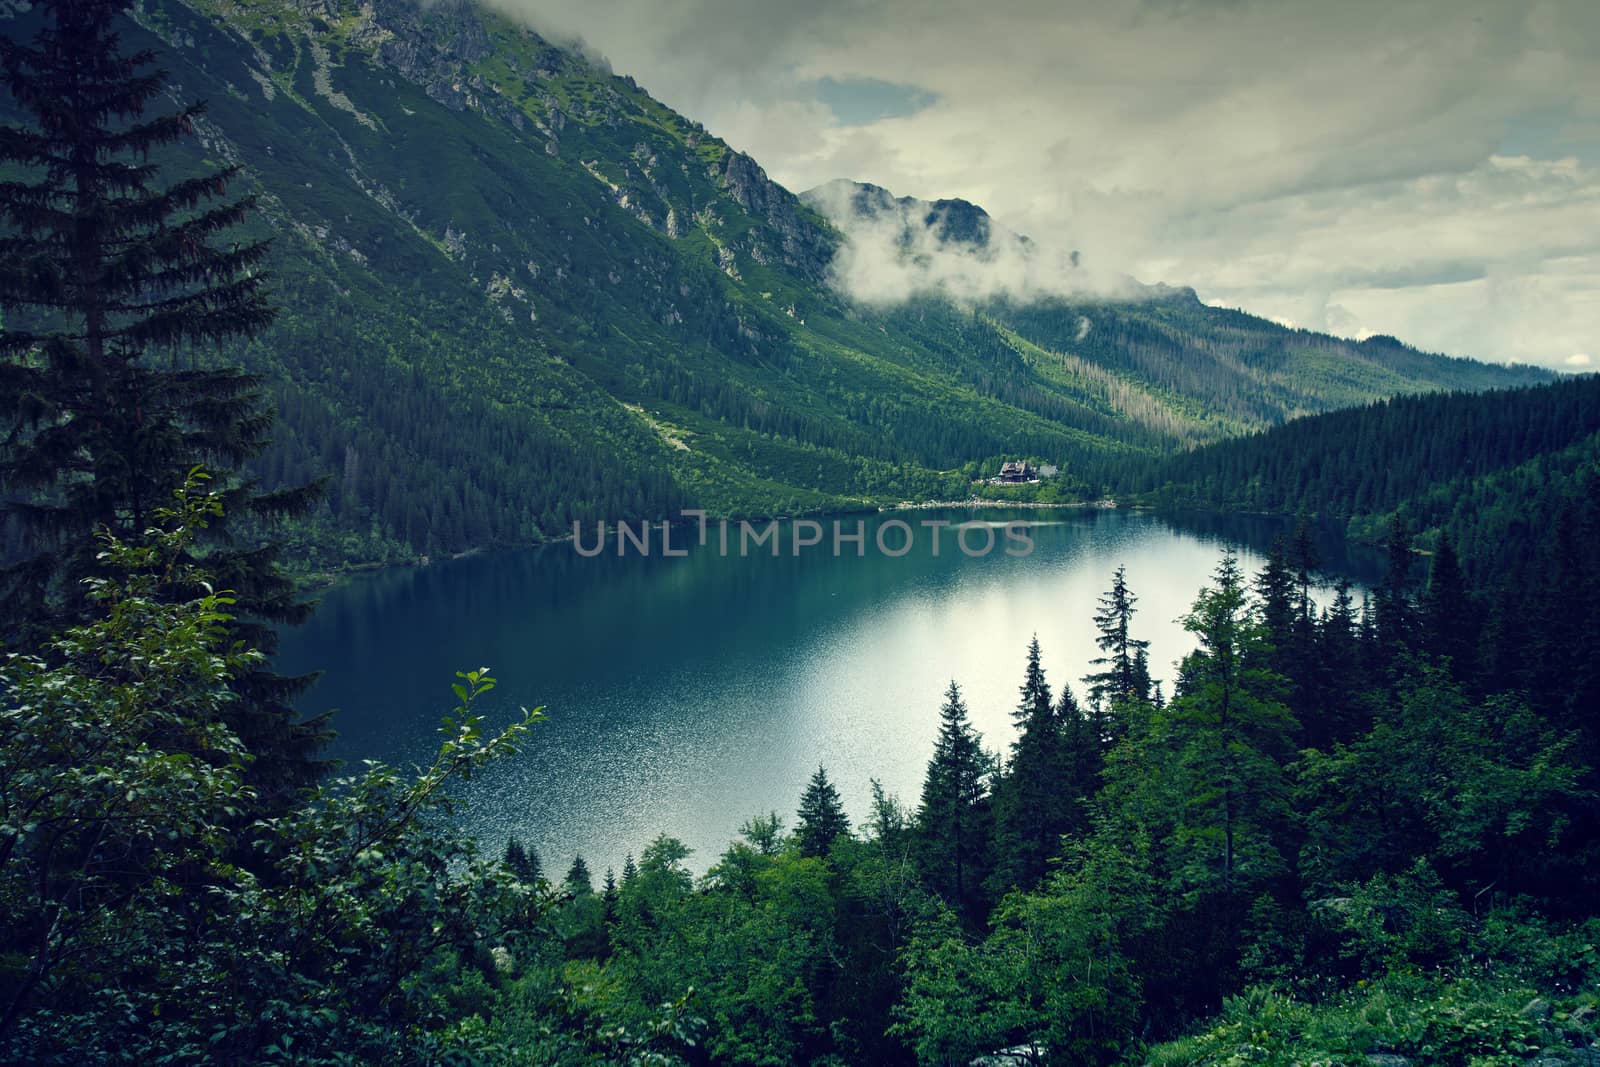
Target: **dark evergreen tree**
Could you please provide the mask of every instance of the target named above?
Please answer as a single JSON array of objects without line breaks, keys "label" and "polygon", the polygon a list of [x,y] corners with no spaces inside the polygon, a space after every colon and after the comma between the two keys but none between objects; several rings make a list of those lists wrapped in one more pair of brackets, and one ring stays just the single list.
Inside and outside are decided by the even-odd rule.
[{"label": "dark evergreen tree", "polygon": [[593,893],[593,887],[592,878],[588,867],[582,856],[578,854],[569,868],[563,880],[563,885],[568,892],[574,895],[585,895]]},{"label": "dark evergreen tree", "polygon": [[[1265,564],[1255,580],[1257,607],[1265,641],[1264,666],[1290,680],[1297,698],[1308,699],[1325,688],[1328,681],[1316,655],[1316,619],[1310,593],[1315,555],[1307,528],[1302,524],[1297,528],[1292,545],[1280,536],[1274,539]],[[1304,700],[1296,699],[1296,706],[1304,706]]]},{"label": "dark evergreen tree", "polygon": [[824,769],[819,765],[802,797],[797,816],[796,837],[801,853],[808,856],[826,856],[837,838],[849,832],[849,821],[844,812],[838,792],[829,780]]},{"label": "dark evergreen tree", "polygon": [[1448,661],[1453,675],[1464,682],[1478,674],[1474,660],[1481,627],[1477,605],[1470,596],[1453,543],[1448,536],[1442,536],[1434,552],[1427,587],[1422,599],[1421,609],[1424,647],[1432,654]]},{"label": "dark evergreen tree", "polygon": [[[1076,700],[1070,686],[1063,684],[1055,711],[1058,727],[1061,732],[1068,765],[1070,769],[1070,791],[1091,799],[1097,790],[1104,763],[1104,751],[1094,725]],[[1075,833],[1087,829],[1087,814],[1085,806],[1076,806],[1069,814],[1069,832]],[[1155,698],[1159,704],[1159,683],[1155,683]]]},{"label": "dark evergreen tree", "polygon": [[921,803],[917,813],[916,862],[926,884],[974,929],[983,921],[986,903],[983,888],[992,866],[992,813],[988,788],[994,765],[971,724],[958,684],[950,682],[941,711],[941,725],[923,785]]},{"label": "dark evergreen tree", "polygon": [[622,869],[621,884],[625,886],[629,884],[634,880],[638,873],[638,867],[631,853],[625,855]]},{"label": "dark evergreen tree", "polygon": [[1355,737],[1366,725],[1359,713],[1358,697],[1368,686],[1362,660],[1361,621],[1355,609],[1349,581],[1342,578],[1335,584],[1334,599],[1317,629],[1314,682],[1311,686],[1296,689],[1306,745],[1325,750]]},{"label": "dark evergreen tree", "polygon": [[[1523,677],[1531,698],[1553,721],[1578,730],[1586,755],[1600,778],[1600,632],[1600,567],[1595,558],[1595,545],[1600,542],[1600,471],[1599,467],[1586,473],[1574,498],[1565,502],[1557,514],[1533,581],[1536,593],[1522,614],[1522,625],[1531,625]],[[1599,805],[1592,816],[1600,824]]]},{"label": "dark evergreen tree", "polygon": [[530,885],[535,884],[542,879],[542,863],[536,850],[525,847],[519,839],[514,836],[509,839],[503,861],[506,867],[521,881]]},{"label": "dark evergreen tree", "polygon": [[[212,521],[203,563],[215,583],[238,597],[234,637],[270,655],[276,643],[269,623],[300,622],[310,610],[278,567],[275,547],[236,541],[238,519],[303,513],[315,496],[309,489],[263,494],[232,472],[265,447],[270,417],[259,402],[256,380],[233,367],[207,366],[200,350],[254,333],[272,318],[257,268],[266,249],[261,241],[222,243],[252,207],[252,199],[222,200],[239,167],[227,167],[162,185],[150,154],[192,133],[205,107],[196,103],[153,117],[146,113],[168,90],[150,52],[123,54],[115,23],[129,8],[124,0],[57,0],[44,5],[43,26],[28,45],[0,37],[0,78],[28,124],[0,127],[0,164],[16,176],[0,186],[0,301],[7,313],[0,341],[0,505],[20,541],[20,556],[0,576],[0,639],[17,648],[87,616],[84,578],[102,573],[92,532],[102,528],[135,545],[192,468],[203,465],[218,475],[223,514]],[[256,758],[250,771],[267,804],[281,801],[321,771],[313,756],[325,739],[324,724],[300,722],[289,702],[309,683],[257,669],[240,677],[230,719]]]},{"label": "dark evergreen tree", "polygon": [[1311,595],[1316,573],[1321,561],[1309,523],[1302,514],[1296,525],[1291,543],[1290,556],[1297,596],[1297,615],[1303,621],[1312,621],[1315,617],[1315,607]]},{"label": "dark evergreen tree", "polygon": [[1397,517],[1391,522],[1386,542],[1386,571],[1374,595],[1374,614],[1375,634],[1381,662],[1387,666],[1403,648],[1416,648],[1417,625],[1415,604],[1412,589],[1413,552],[1409,527],[1404,519]]},{"label": "dark evergreen tree", "polygon": [[1041,665],[1041,651],[1036,637],[1030,642],[1019,703],[1013,715],[1018,730],[1004,774],[996,782],[994,793],[996,857],[995,884],[996,896],[1013,887],[1032,888],[1049,870],[1049,860],[1060,852],[1061,838],[1070,828],[1071,814],[1079,799],[1070,750]]},{"label": "dark evergreen tree", "polygon": [[1127,585],[1124,567],[1119,566],[1114,574],[1111,589],[1101,596],[1094,620],[1099,632],[1096,642],[1102,654],[1090,663],[1103,669],[1085,677],[1092,707],[1105,719],[1102,730],[1105,741],[1110,742],[1119,732],[1114,720],[1117,705],[1128,700],[1146,701],[1149,697],[1147,662],[1141,666],[1140,657],[1148,648],[1148,641],[1131,637],[1131,620],[1136,610],[1137,599]]},{"label": "dark evergreen tree", "polygon": [[1259,612],[1266,638],[1273,648],[1270,657],[1273,668],[1285,674],[1290,653],[1295,615],[1295,580],[1289,561],[1287,544],[1280,535],[1274,539],[1262,569],[1255,579],[1255,591],[1259,604]]},{"label": "dark evergreen tree", "polygon": [[1145,646],[1148,642],[1140,642],[1134,656],[1131,683],[1131,691],[1139,700],[1144,701],[1151,699],[1150,695],[1155,684],[1150,675],[1148,652]]},{"label": "dark evergreen tree", "polygon": [[601,893],[603,922],[607,933],[606,943],[609,948],[611,932],[618,925],[620,890],[614,871],[607,867]]},{"label": "dark evergreen tree", "polygon": [[1173,772],[1183,778],[1185,809],[1173,843],[1185,852],[1186,876],[1197,884],[1209,882],[1226,897],[1256,889],[1287,870],[1282,834],[1289,821],[1288,785],[1282,768],[1294,751],[1291,738],[1295,725],[1292,713],[1282,702],[1284,680],[1267,668],[1262,628],[1246,609],[1243,577],[1231,552],[1219,565],[1211,587],[1202,591],[1183,624],[1198,640],[1184,692],[1176,696],[1157,725],[1155,735],[1173,748]]},{"label": "dark evergreen tree", "polygon": [[1309,709],[1316,701],[1316,693],[1325,690],[1330,683],[1328,671],[1319,657],[1318,612],[1311,594],[1320,560],[1308,521],[1302,516],[1297,523],[1290,546],[1290,561],[1295,589],[1295,601],[1292,625],[1287,645],[1283,650],[1281,671],[1292,683],[1292,706]]}]

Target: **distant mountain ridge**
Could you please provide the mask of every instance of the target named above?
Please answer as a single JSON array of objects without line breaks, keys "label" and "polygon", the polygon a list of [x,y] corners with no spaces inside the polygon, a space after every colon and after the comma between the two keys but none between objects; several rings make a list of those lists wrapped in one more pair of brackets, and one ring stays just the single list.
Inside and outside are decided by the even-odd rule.
[{"label": "distant mountain ridge", "polygon": [[[879,305],[847,297],[835,284],[845,233],[811,203],[779,186],[754,161],[587,57],[465,0],[144,0],[127,41],[157,47],[178,96],[211,102],[197,141],[167,163],[175,174],[203,159],[244,163],[247,187],[262,196],[258,230],[271,232],[279,322],[254,342],[228,354],[262,375],[280,417],[278,443],[259,468],[268,483],[329,476],[329,498],[306,532],[306,554],[336,562],[540,540],[570,531],[573,520],[659,517],[691,505],[730,515],[787,513],[965,493],[971,476],[1005,457],[1031,456],[1063,467],[1063,485],[1093,491],[1112,465],[1394,393],[1503,386],[1547,380],[1546,372],[1427,355],[1391,342],[1355,344],[1201,304],[1190,290],[1157,290],[1136,301],[1078,297],[953,299],[933,292]],[[939,239],[976,249],[1025,244],[975,204],[924,201]],[[1,23],[8,33],[30,33],[32,14]],[[868,206],[905,202],[867,186]]]},{"label": "distant mountain ridge", "polygon": [[997,243],[1009,243],[1025,249],[1033,246],[1031,239],[1001,226],[981,207],[963,199],[954,198],[929,201],[907,196],[899,197],[877,185],[845,179],[837,179],[798,194],[802,202],[838,222],[835,211],[846,211],[862,219],[903,218],[907,226],[918,225],[930,231],[939,242],[964,246],[979,252],[989,252]]}]

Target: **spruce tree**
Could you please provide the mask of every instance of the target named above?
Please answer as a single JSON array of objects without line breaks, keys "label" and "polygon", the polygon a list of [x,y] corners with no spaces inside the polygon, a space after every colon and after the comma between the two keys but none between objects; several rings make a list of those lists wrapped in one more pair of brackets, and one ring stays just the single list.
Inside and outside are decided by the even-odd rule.
[{"label": "spruce tree", "polygon": [[951,681],[941,711],[941,724],[924,782],[917,820],[915,843],[917,866],[926,884],[973,927],[981,923],[985,909],[984,884],[992,864],[992,814],[988,789],[993,763],[972,726],[958,685]]},{"label": "spruce tree", "polygon": [[1310,709],[1316,704],[1319,693],[1326,692],[1331,683],[1325,662],[1319,656],[1317,611],[1311,592],[1320,559],[1307,521],[1302,516],[1295,529],[1289,557],[1295,590],[1293,618],[1287,645],[1281,649],[1281,671],[1293,684],[1291,703],[1293,707]]},{"label": "spruce tree", "polygon": [[504,865],[522,882],[531,885],[535,884],[543,878],[541,859],[535,849],[526,848],[519,839],[513,836],[509,840],[503,860]]},{"label": "spruce tree", "polygon": [[1006,770],[995,787],[996,861],[995,888],[1001,892],[1012,887],[1031,888],[1048,872],[1049,860],[1058,854],[1062,836],[1069,828],[1070,814],[1076,801],[1073,768],[1064,733],[1041,664],[1041,650],[1036,637],[1030,642],[1018,706],[1013,714],[1018,731]]},{"label": "spruce tree", "polygon": [[[1055,714],[1070,770],[1070,793],[1079,797],[1092,798],[1097,791],[1104,762],[1104,752],[1092,722],[1079,705],[1070,687],[1064,684],[1056,705]],[[1075,805],[1069,817],[1069,832],[1081,832],[1087,829],[1086,809],[1081,805]],[[1159,683],[1156,683],[1156,697],[1159,702]]]},{"label": "spruce tree", "polygon": [[844,812],[838,792],[829,780],[823,767],[819,765],[804,793],[798,810],[796,836],[802,855],[817,857],[826,856],[837,838],[849,832],[849,821]]},{"label": "spruce tree", "polygon": [[1353,601],[1350,581],[1341,577],[1334,587],[1334,599],[1318,627],[1314,654],[1317,667],[1316,684],[1306,691],[1296,689],[1306,745],[1329,751],[1334,744],[1353,740],[1368,725],[1360,713],[1359,695],[1369,687],[1362,660],[1361,623]]},{"label": "spruce tree", "polygon": [[1596,605],[1600,600],[1600,567],[1595,564],[1595,546],[1600,540],[1600,470],[1583,475],[1576,497],[1565,502],[1555,516],[1522,624],[1532,631],[1527,642],[1526,663],[1522,671],[1530,697],[1552,720],[1578,728],[1589,760],[1600,771],[1600,646]]},{"label": "spruce tree", "polygon": [[1313,619],[1314,606],[1310,595],[1315,573],[1321,562],[1307,519],[1302,516],[1297,523],[1293,536],[1289,558],[1297,594],[1297,615],[1302,624]]},{"label": "spruce tree", "polygon": [[1289,561],[1288,546],[1280,535],[1274,538],[1263,567],[1255,579],[1255,591],[1258,599],[1260,616],[1267,639],[1273,647],[1272,658],[1273,668],[1284,672],[1289,655],[1295,612],[1295,580]]},{"label": "spruce tree", "polygon": [[617,925],[619,914],[620,891],[614,870],[608,867],[604,877],[601,894],[603,922],[607,933],[606,944],[609,949],[610,933]]},{"label": "spruce tree", "polygon": [[1427,586],[1422,599],[1421,609],[1424,647],[1432,654],[1448,661],[1453,675],[1464,682],[1476,674],[1475,655],[1481,626],[1477,605],[1470,596],[1453,543],[1448,536],[1441,536],[1434,553]]},{"label": "spruce tree", "polygon": [[1199,647],[1190,657],[1185,691],[1163,712],[1156,731],[1171,747],[1174,757],[1171,770],[1183,783],[1186,802],[1174,843],[1185,856],[1184,881],[1202,890],[1210,884],[1230,899],[1286,871],[1280,835],[1288,819],[1288,783],[1282,767],[1294,751],[1295,718],[1281,702],[1285,681],[1265,666],[1263,629],[1246,608],[1243,577],[1231,552],[1219,564],[1212,586],[1202,591],[1183,624],[1198,639]]},{"label": "spruce tree", "polygon": [[1265,666],[1289,679],[1293,685],[1296,706],[1305,707],[1310,699],[1322,689],[1315,649],[1315,619],[1311,616],[1310,585],[1312,552],[1305,526],[1297,529],[1293,551],[1282,536],[1274,538],[1266,560],[1254,583],[1258,615],[1266,642],[1261,652]]},{"label": "spruce tree", "polygon": [[1146,701],[1149,697],[1149,676],[1146,652],[1149,642],[1131,637],[1131,620],[1136,610],[1137,599],[1127,585],[1124,567],[1119,566],[1114,574],[1111,588],[1099,598],[1099,607],[1094,617],[1098,633],[1096,643],[1102,654],[1089,662],[1104,669],[1085,676],[1091,706],[1101,721],[1102,743],[1109,744],[1120,733],[1114,721],[1117,705],[1129,700]]},{"label": "spruce tree", "polygon": [[[207,365],[200,352],[255,333],[273,317],[263,289],[264,242],[226,238],[254,206],[252,198],[223,199],[239,168],[227,166],[163,184],[150,155],[192,133],[205,108],[197,102],[163,114],[146,114],[166,93],[168,79],[147,50],[124,55],[115,24],[129,6],[121,0],[53,0],[43,5],[42,26],[29,44],[0,37],[0,79],[27,124],[0,126],[0,164],[16,177],[0,184],[0,305],[7,310],[0,345],[0,508],[24,550],[0,575],[0,641],[21,648],[89,616],[83,579],[101,574],[94,531],[104,528],[131,545],[143,539],[155,508],[165,505],[191,469],[203,465],[217,475],[225,515],[212,523],[203,569],[237,598],[233,637],[270,654],[276,637],[268,624],[300,622],[310,611],[278,566],[275,547],[236,541],[237,519],[299,513],[311,504],[311,490],[262,493],[234,471],[266,446],[270,415],[259,403],[257,379],[233,367]],[[269,805],[318,775],[315,750],[326,740],[322,723],[301,723],[289,702],[310,682],[256,670],[239,679],[229,718],[255,757],[251,777]],[[174,599],[195,592],[171,588]]]},{"label": "spruce tree", "polygon": [[588,867],[582,856],[578,854],[569,868],[563,881],[567,891],[576,896],[592,894],[593,890],[592,878]]},{"label": "spruce tree", "polygon": [[1378,663],[1388,666],[1403,649],[1415,647],[1417,623],[1412,588],[1413,552],[1410,532],[1405,519],[1397,517],[1391,523],[1386,540],[1386,572],[1375,593],[1373,604]]},{"label": "spruce tree", "polygon": [[1130,689],[1135,700],[1148,701],[1154,684],[1150,675],[1147,642],[1140,641],[1134,655]]}]

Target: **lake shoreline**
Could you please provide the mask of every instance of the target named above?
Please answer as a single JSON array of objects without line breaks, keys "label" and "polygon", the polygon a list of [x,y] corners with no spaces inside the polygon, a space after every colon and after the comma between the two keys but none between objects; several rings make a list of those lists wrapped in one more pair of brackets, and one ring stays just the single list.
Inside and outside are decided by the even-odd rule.
[{"label": "lake shoreline", "polygon": [[[665,833],[685,842],[708,867],[754,812],[791,811],[819,763],[825,764],[852,819],[870,814],[870,779],[903,796],[918,795],[937,728],[941,696],[951,680],[959,681],[975,729],[1000,749],[1013,739],[1017,680],[1029,642],[1037,636],[1052,683],[1079,686],[1098,650],[1093,612],[1120,565],[1139,598],[1138,635],[1149,642],[1152,674],[1169,682],[1193,644],[1177,621],[1230,547],[1250,570],[1263,558],[1277,525],[1220,518],[1194,527],[1170,527],[1148,509],[1044,506],[1005,512],[984,501],[976,508],[892,510],[840,519],[849,535],[864,518],[867,552],[789,551],[794,524],[783,523],[784,552],[718,553],[716,538],[684,560],[661,556],[656,529],[651,552],[580,559],[570,545],[546,553],[492,552],[438,566],[369,576],[329,592],[311,622],[283,633],[278,667],[288,673],[323,671],[318,687],[296,703],[307,715],[339,707],[332,758],[406,765],[432,758],[446,684],[464,665],[491,664],[501,683],[483,712],[499,723],[521,706],[546,706],[549,718],[525,740],[526,757],[486,775],[464,808],[462,827],[494,849],[514,834],[562,868],[580,853],[599,872]],[[960,551],[955,528],[965,521],[1032,524],[1034,549],[1024,557],[993,551],[973,558]],[[902,522],[916,530],[916,548],[895,558],[870,550],[878,527]],[[1328,571],[1368,584],[1330,544]],[[922,521],[947,523],[938,555]],[[696,541],[688,528],[673,533],[674,544]],[[891,548],[907,536],[890,530]]]},{"label": "lake shoreline", "polygon": [[[975,497],[957,501],[944,500],[873,505],[780,516],[733,517],[725,520],[707,519],[707,523],[720,521],[758,523],[795,521],[799,519],[823,520],[851,516],[926,510],[976,510],[999,509],[1026,510],[1155,510],[1149,505],[1108,505],[1095,501],[1055,502],[1009,501]],[[428,557],[351,564],[334,570],[321,570],[292,575],[300,591],[309,594],[325,592],[345,584],[351,579],[409,567],[426,567],[488,552],[529,550],[572,542],[574,538],[570,532],[532,542],[496,544],[477,546],[435,560]],[[692,525],[694,521],[681,518],[677,520],[639,520],[655,525],[663,521]]]},{"label": "lake shoreline", "polygon": [[967,509],[1064,510],[1090,509],[1097,510],[1151,510],[1144,506],[1126,507],[1121,505],[1087,501],[1071,502],[1008,501],[983,498],[971,498],[960,501],[907,502],[878,508],[878,513],[890,513],[898,511],[949,509]]}]

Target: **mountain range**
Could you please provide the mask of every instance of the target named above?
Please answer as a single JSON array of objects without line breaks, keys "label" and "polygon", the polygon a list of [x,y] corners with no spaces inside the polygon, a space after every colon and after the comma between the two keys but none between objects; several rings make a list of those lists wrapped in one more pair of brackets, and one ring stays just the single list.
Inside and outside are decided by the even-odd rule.
[{"label": "mountain range", "polygon": [[[203,164],[242,163],[244,191],[260,198],[253,228],[271,235],[276,323],[247,345],[219,354],[258,373],[279,417],[277,441],[257,471],[269,484],[328,478],[326,501],[299,536],[308,559],[344,563],[542,540],[570,531],[573,520],[661,517],[691,505],[726,515],[777,514],[961,494],[1001,459],[1029,457],[1061,467],[1062,491],[1097,492],[1124,464],[1392,394],[1511,386],[1548,380],[1548,372],[1424,354],[1386,336],[1353,343],[1202,303],[1191,289],[1097,282],[1075,253],[1052,254],[964,200],[919,201],[859,183],[833,183],[799,197],[770,179],[759,165],[579,47],[559,44],[493,10],[458,0],[144,0],[126,38],[157,50],[178,99],[206,98],[210,109],[187,148],[165,162],[174,176]],[[29,32],[25,11],[7,32]]]}]

